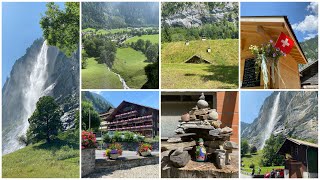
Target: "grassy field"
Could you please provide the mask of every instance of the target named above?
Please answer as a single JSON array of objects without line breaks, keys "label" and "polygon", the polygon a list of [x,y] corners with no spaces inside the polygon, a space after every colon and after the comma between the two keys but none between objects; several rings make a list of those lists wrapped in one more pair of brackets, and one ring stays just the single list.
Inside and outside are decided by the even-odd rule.
[{"label": "grassy field", "polygon": [[142,53],[131,48],[118,48],[117,50],[116,59],[113,66],[113,71],[121,75],[125,80],[128,86],[131,88],[139,89],[140,88],[147,82],[147,77],[145,74],[144,67],[149,64],[145,62],[146,58],[143,53]]},{"label": "grassy field", "polygon": [[[161,57],[162,68],[161,76],[162,88],[171,89],[182,88],[182,89],[219,88],[238,88],[238,40],[232,40],[228,39],[226,40],[222,40],[190,41],[189,46],[185,46],[185,42],[175,42],[162,44]],[[183,63],[194,55],[198,55],[212,63],[213,64],[193,64]],[[208,47],[211,47],[211,53],[206,52]]]},{"label": "grassy field", "polygon": [[244,164],[244,167],[241,167],[242,172],[243,171],[250,172],[251,174],[252,170],[250,167],[251,164],[253,163],[255,166],[255,173],[258,173],[258,169],[260,165],[261,171],[260,175],[261,174],[265,174],[269,172],[273,169],[282,168],[284,168],[284,166],[276,166],[266,167],[262,167],[260,163],[261,162],[262,154],[262,149],[255,154],[251,154],[253,155],[248,154],[241,158],[242,164]]},{"label": "grassy field", "polygon": [[51,144],[42,143],[38,143],[34,145],[30,145],[24,148],[9,154],[2,156],[2,177],[5,178],[79,178],[80,176],[79,172],[80,168],[79,161],[79,144],[71,144],[62,140],[58,140]]},{"label": "grassy field", "polygon": [[125,41],[127,42],[124,43],[129,43],[138,41],[138,39],[141,39],[145,41],[148,40],[150,40],[152,44],[159,43],[159,34],[155,34],[153,35],[149,35],[135,36]]},{"label": "grassy field", "polygon": [[82,88],[85,89],[121,89],[123,88],[121,83],[119,79],[115,74],[110,71],[108,71],[107,66],[104,64],[98,64],[96,60],[93,58],[89,58],[88,60],[88,64],[86,68],[81,70],[82,80]]}]

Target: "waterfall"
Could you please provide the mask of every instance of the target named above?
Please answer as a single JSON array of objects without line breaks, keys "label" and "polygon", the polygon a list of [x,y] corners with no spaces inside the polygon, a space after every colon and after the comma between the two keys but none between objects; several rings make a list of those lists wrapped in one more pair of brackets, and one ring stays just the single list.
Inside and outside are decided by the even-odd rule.
[{"label": "waterfall", "polygon": [[276,117],[278,110],[280,97],[280,93],[279,91],[274,101],[271,111],[270,111],[268,123],[267,122],[265,133],[264,131],[263,141],[261,147],[262,148],[264,147],[266,140],[268,140],[270,137],[272,133],[274,127],[277,121]]},{"label": "waterfall", "polygon": [[30,76],[26,79],[30,82],[26,82],[26,86],[24,90],[24,98],[22,102],[24,107],[22,117],[19,125],[8,133],[8,137],[12,138],[6,138],[7,142],[6,141],[7,147],[3,150],[3,154],[7,154],[22,148],[25,146],[18,141],[18,137],[26,134],[29,124],[28,119],[32,114],[36,108],[36,104],[39,98],[44,95],[45,89],[45,85],[48,78],[47,63],[48,65],[48,56],[47,58],[48,47],[45,40],[42,45],[41,49],[38,54],[32,68],[31,67]]},{"label": "waterfall", "polygon": [[122,84],[124,90],[125,89],[130,89],[129,86],[128,87],[125,81],[121,76],[121,75],[112,71],[111,71],[109,67],[107,67],[108,70],[118,76],[119,79]]}]

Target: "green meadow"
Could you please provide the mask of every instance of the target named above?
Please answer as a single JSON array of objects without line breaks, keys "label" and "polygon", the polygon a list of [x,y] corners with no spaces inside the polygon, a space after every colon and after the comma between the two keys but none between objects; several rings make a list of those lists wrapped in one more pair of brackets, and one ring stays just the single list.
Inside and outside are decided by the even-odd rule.
[{"label": "green meadow", "polygon": [[147,77],[145,74],[144,67],[148,65],[145,61],[147,59],[143,53],[135,50],[131,48],[118,48],[117,50],[116,59],[112,67],[113,71],[121,75],[125,80],[128,86],[131,88],[139,89],[140,88],[147,82]]},{"label": "green meadow", "polygon": [[125,41],[127,42],[124,43],[129,43],[139,41],[137,40],[141,39],[145,41],[147,40],[151,41],[152,45],[153,44],[159,43],[159,34],[155,34],[153,35],[149,35],[135,36]]},{"label": "green meadow", "polygon": [[88,58],[87,63],[88,61],[88,64],[86,68],[81,70],[82,80],[82,88],[85,89],[122,89],[122,85],[119,79],[119,77],[112,72],[107,69],[107,65],[105,64],[98,64],[98,62],[94,59],[96,58]]},{"label": "green meadow", "polygon": [[[208,40],[204,41],[200,40],[194,41],[190,41],[188,46],[183,42],[179,42],[163,43],[161,49],[161,78],[162,88],[169,89],[198,89],[205,88],[210,89],[215,88],[220,89],[238,88],[238,56],[239,52],[238,47],[238,39],[226,39],[224,40]],[[198,64],[186,63],[184,62],[194,55],[198,55],[212,64]],[[208,53],[206,49],[211,48],[211,53]]]}]

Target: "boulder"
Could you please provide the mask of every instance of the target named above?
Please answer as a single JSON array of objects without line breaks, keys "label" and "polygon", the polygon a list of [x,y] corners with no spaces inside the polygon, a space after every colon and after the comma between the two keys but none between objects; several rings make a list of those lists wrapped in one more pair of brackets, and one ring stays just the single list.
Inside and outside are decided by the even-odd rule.
[{"label": "boulder", "polygon": [[175,151],[170,155],[170,160],[172,163],[172,165],[178,168],[180,168],[186,166],[186,165],[191,159],[191,157],[187,151],[182,151],[181,153],[180,149]]},{"label": "boulder", "polygon": [[230,141],[226,141],[226,143],[225,141],[223,145],[224,149],[228,150],[233,149],[238,149],[238,144],[234,142]]},{"label": "boulder", "polygon": [[220,128],[220,127],[222,123],[220,120],[216,120],[218,121],[213,121],[212,124],[214,128]]},{"label": "boulder", "polygon": [[221,134],[223,134],[232,133],[233,129],[227,126],[221,129]]},{"label": "boulder", "polygon": [[173,143],[182,142],[181,138],[179,137],[172,137],[168,139],[167,142],[169,143]]},{"label": "boulder", "polygon": [[221,129],[219,128],[212,130],[209,131],[209,135],[217,137],[217,135],[218,137],[221,132]]},{"label": "boulder", "polygon": [[174,150],[178,149],[180,147],[184,148],[191,147],[196,145],[196,142],[195,141],[191,141],[189,142],[184,142],[174,143],[170,143],[162,142],[161,145],[161,151]]}]

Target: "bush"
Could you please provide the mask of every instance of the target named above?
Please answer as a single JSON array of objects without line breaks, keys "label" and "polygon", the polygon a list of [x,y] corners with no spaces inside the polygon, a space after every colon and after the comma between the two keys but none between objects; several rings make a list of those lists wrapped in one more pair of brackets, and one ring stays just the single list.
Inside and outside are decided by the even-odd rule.
[{"label": "bush", "polygon": [[255,166],[252,162],[249,167],[251,168],[255,168]]},{"label": "bush", "polygon": [[94,133],[93,135],[93,132],[82,131],[82,136],[81,147],[82,149],[89,148],[96,148],[97,146],[96,141],[96,137]]},{"label": "bush", "polygon": [[250,149],[250,153],[253,154],[257,152],[257,148],[254,146],[253,145]]},{"label": "bush", "polygon": [[55,154],[57,160],[64,160],[66,159],[79,157],[79,152],[76,150],[75,150],[71,147],[67,145],[63,146],[62,146],[60,150],[56,151]]}]

